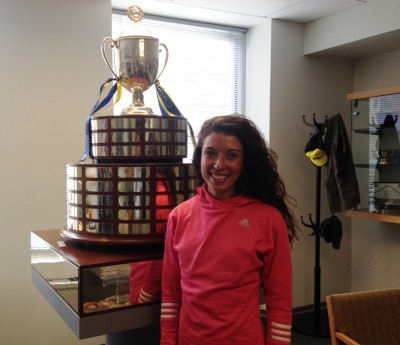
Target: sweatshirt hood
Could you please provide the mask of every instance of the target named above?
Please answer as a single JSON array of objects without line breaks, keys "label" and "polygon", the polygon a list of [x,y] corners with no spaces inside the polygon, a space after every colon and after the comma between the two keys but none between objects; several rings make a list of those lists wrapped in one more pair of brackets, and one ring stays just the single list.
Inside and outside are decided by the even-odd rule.
[{"label": "sweatshirt hood", "polygon": [[215,198],[208,192],[207,186],[208,185],[204,184],[198,188],[197,193],[198,199],[199,197],[200,202],[203,207],[212,208],[218,207],[219,208],[234,208],[243,206],[248,204],[260,202],[259,200],[250,198],[243,195],[239,195],[228,199],[223,200],[219,200]]}]

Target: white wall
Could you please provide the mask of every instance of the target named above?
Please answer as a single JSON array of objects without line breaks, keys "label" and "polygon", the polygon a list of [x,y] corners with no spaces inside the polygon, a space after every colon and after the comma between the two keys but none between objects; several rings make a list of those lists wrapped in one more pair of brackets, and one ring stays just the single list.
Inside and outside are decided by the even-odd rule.
[{"label": "white wall", "polygon": [[[396,224],[377,222],[353,218],[352,223],[352,290],[354,291],[395,287],[400,287],[400,225]],[[354,92],[399,85],[400,85],[400,50],[356,60],[354,62]]]},{"label": "white wall", "polygon": [[353,70],[353,91],[355,92],[400,85],[400,50],[396,50],[391,52],[386,53],[355,60]]},{"label": "white wall", "polygon": [[[364,39],[369,36],[376,37],[386,32],[400,29],[399,17],[393,15],[400,4],[395,0],[383,0],[385,1],[368,3],[366,12],[357,16],[353,13],[340,13],[305,25],[273,20],[270,26],[251,28],[249,33],[253,47],[271,47],[270,70],[265,75],[270,74],[270,95],[264,97],[263,104],[269,104],[269,109],[265,113],[270,115],[269,136],[270,145],[280,155],[279,168],[287,185],[288,191],[296,200],[300,209],[299,214],[304,215],[307,223],[307,215],[311,212],[315,221],[315,168],[307,162],[304,153],[304,148],[311,129],[302,124],[301,116],[306,115],[309,122],[312,118],[311,114],[316,113],[318,120],[322,121],[324,115],[332,115],[339,112],[343,115],[350,136],[350,104],[345,97],[346,93],[396,85],[400,85],[399,51],[373,56],[355,61],[318,56],[305,56],[304,52],[314,53],[329,48]],[[321,239],[321,268],[322,272],[321,301],[327,294],[383,287],[398,286],[400,277],[398,266],[391,264],[399,261],[399,241],[398,224],[391,224],[351,219],[341,214],[344,236],[340,250],[335,250]],[[314,237],[308,237],[310,230],[305,228],[303,238],[293,252],[294,274],[294,307],[313,304],[314,280]],[[247,72],[248,82],[253,90],[257,90],[257,81],[264,79],[257,64],[249,64]],[[322,219],[330,215],[326,205],[325,189],[322,185]],[[258,103],[262,98],[251,93],[253,108],[259,107]],[[368,29],[361,32],[357,29],[363,26],[367,18],[374,20],[368,20]],[[262,117],[264,112],[256,115]],[[382,15],[376,16],[379,11]]]},{"label": "white wall", "polygon": [[[307,223],[310,212],[315,222],[316,176],[316,169],[305,156],[304,149],[314,129],[304,125],[302,115],[306,115],[307,122],[312,121],[312,114],[316,112],[318,121],[323,121],[325,116],[341,113],[348,124],[350,107],[344,95],[352,90],[352,65],[350,61],[340,59],[304,56],[303,47],[305,30],[304,25],[274,20],[268,23],[250,29],[247,42],[249,58],[247,66],[247,85],[248,91],[246,107],[246,113],[260,123],[269,122],[262,129],[268,129],[270,146],[279,154],[279,169],[286,184],[288,193],[297,200],[298,214],[304,216]],[[321,287],[321,300],[325,300],[325,295],[332,292],[349,291],[351,283],[351,239],[350,220],[339,214],[343,222],[344,236],[340,250],[335,250],[322,239],[320,244],[321,252],[320,262],[322,274]],[[309,237],[311,230],[305,227],[301,239],[293,251],[294,287],[294,307],[308,305],[314,303],[314,289],[315,237]],[[330,216],[323,182],[325,175],[322,169],[321,198],[322,206],[321,221]],[[263,60],[270,63],[267,70],[261,65]],[[265,57],[264,50],[271,49],[270,57]],[[256,54],[261,50],[257,58],[250,53]]]},{"label": "white wall", "polygon": [[[306,25],[306,34],[304,44],[304,53],[307,54],[315,53],[327,49],[351,43],[357,43],[365,39],[367,39],[387,33],[400,30],[400,20],[399,16],[400,8],[400,2],[397,0],[373,0],[366,3],[311,22]],[[375,42],[378,44],[384,44],[381,42]]]},{"label": "white wall", "polygon": [[0,138],[1,142],[0,159],[0,222],[1,226],[0,257],[2,264],[0,294],[0,343],[24,345],[63,344],[101,344],[103,337],[79,341],[31,282],[30,253],[30,234],[31,230],[61,228],[65,223],[65,163],[79,161],[84,149],[84,127],[85,119],[97,98],[99,87],[109,74],[100,54],[100,46],[103,36],[110,36],[111,18],[111,5],[109,0],[71,0],[67,1],[41,0],[29,0],[7,1],[1,0],[0,21],[1,49],[0,60],[2,83],[0,95]]},{"label": "white wall", "polygon": [[271,20],[267,20],[264,24],[259,25],[249,30],[246,36],[246,103],[245,112],[258,126],[267,140],[270,138],[270,123],[269,119],[270,113],[270,82],[271,60]]},{"label": "white wall", "polygon": [[[312,213],[312,220],[316,222],[316,169],[305,155],[304,149],[314,129],[303,124],[302,114],[308,122],[312,122],[314,112],[318,122],[323,122],[326,116],[331,116],[340,112],[347,124],[349,107],[344,91],[351,89],[352,73],[351,62],[342,59],[303,56],[304,25],[281,21],[272,21],[271,94],[271,110],[270,129],[271,147],[279,153],[279,168],[286,182],[288,191],[297,201],[300,215],[304,216],[305,223],[309,223],[308,214]],[[338,214],[343,220],[344,236],[340,250],[335,250],[321,238],[321,299],[325,300],[325,295],[333,291],[347,291],[350,286],[350,263],[351,234],[349,222]],[[308,237],[312,229],[304,228],[302,241],[296,246],[293,252],[294,274],[294,307],[313,304],[314,289],[315,237]],[[322,172],[321,199],[321,221],[330,216],[324,185],[325,172],[323,167]]]}]

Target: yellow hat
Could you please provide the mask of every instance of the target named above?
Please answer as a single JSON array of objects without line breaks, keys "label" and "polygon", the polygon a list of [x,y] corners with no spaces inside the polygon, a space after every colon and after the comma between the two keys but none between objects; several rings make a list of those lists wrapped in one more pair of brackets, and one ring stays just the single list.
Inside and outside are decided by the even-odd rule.
[{"label": "yellow hat", "polygon": [[316,149],[312,151],[306,152],[306,154],[310,159],[311,162],[315,165],[320,167],[325,165],[327,163],[328,159],[327,155],[326,155],[325,151],[322,150],[317,148],[318,149]]}]

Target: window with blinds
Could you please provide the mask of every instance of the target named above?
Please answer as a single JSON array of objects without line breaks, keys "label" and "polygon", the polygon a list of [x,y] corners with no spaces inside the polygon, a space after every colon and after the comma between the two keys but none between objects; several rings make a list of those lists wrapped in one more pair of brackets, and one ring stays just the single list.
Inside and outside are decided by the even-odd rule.
[{"label": "window with blinds", "polygon": [[[184,117],[188,119],[196,135],[204,120],[216,115],[223,115],[235,113],[244,114],[245,80],[245,48],[246,30],[241,28],[227,27],[146,15],[144,19],[137,24],[139,29],[154,37],[167,46],[169,53],[169,57],[164,71],[159,78],[161,84],[177,106]],[[128,17],[124,11],[113,10],[112,19],[112,37],[115,38],[132,33],[134,23]],[[155,87],[153,86],[144,93],[144,101],[146,106],[151,107],[156,114],[161,114],[157,99]],[[131,104],[131,95],[125,91],[120,101],[115,107],[114,112],[119,114],[124,106]],[[160,57],[160,69],[164,63],[164,56],[161,50]],[[190,143],[188,157],[190,161],[192,154],[192,147]]]}]

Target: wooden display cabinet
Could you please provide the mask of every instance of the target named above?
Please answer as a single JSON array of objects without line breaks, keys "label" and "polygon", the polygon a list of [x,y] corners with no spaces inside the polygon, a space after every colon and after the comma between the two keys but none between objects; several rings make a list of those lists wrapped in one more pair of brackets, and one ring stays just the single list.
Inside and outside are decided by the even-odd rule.
[{"label": "wooden display cabinet", "polygon": [[[149,267],[150,263],[161,262],[163,255],[163,246],[157,246],[151,245],[106,247],[87,245],[71,241],[65,241],[60,235],[59,229],[33,231],[31,235],[31,256],[32,280],[34,284],[79,339],[83,339],[100,335],[117,334],[121,332],[143,328],[159,324],[160,312],[160,299],[143,304],[132,302],[130,294],[134,289],[135,282],[140,285],[140,276],[136,274],[138,269]],[[134,269],[136,279],[134,283],[130,278]],[[141,275],[147,277],[148,271]]]},{"label": "wooden display cabinet", "polygon": [[357,175],[361,198],[361,203],[357,208],[346,212],[347,216],[364,218],[377,221],[400,223],[400,146],[399,142],[400,126],[400,86],[347,94],[347,99],[351,101],[351,137],[353,158]]}]

